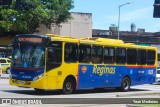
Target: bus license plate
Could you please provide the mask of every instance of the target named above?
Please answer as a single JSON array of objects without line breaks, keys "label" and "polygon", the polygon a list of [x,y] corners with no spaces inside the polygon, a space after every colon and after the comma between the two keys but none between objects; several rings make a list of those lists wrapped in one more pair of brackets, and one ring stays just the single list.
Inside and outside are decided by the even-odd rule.
[{"label": "bus license plate", "polygon": [[25,81],[18,81],[19,84],[25,84]]}]

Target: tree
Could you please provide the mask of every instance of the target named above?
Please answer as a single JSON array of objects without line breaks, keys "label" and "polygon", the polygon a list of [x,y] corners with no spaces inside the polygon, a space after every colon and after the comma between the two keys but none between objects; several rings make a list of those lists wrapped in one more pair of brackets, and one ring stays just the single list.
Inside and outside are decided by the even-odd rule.
[{"label": "tree", "polygon": [[73,8],[73,0],[12,0],[12,4],[10,5],[1,5],[0,8],[0,29],[1,29],[6,32],[15,31],[17,31],[23,33],[32,33],[37,32],[37,29],[41,23],[45,25],[49,28],[51,27],[51,23],[55,24],[53,25],[58,25],[61,23],[66,21],[71,18],[69,11],[69,10]]}]

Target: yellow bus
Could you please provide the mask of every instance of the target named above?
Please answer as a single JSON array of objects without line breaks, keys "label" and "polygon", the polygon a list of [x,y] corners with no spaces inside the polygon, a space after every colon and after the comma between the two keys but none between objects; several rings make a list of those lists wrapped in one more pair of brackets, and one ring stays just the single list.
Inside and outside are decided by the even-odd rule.
[{"label": "yellow bus", "polygon": [[10,85],[29,88],[33,88],[37,91],[52,90],[61,90],[65,94],[69,94],[82,89],[95,89],[100,88],[113,87],[119,90],[124,91],[130,91],[130,86],[144,84],[150,84],[155,82],[157,63],[157,48],[149,46],[140,46],[130,43],[125,43],[121,40],[110,39],[100,38],[75,38],[67,36],[58,36],[53,34],[49,34],[45,36],[39,35],[33,34],[35,35],[26,34],[21,35],[17,35],[14,40],[13,45],[12,60],[10,73]]}]

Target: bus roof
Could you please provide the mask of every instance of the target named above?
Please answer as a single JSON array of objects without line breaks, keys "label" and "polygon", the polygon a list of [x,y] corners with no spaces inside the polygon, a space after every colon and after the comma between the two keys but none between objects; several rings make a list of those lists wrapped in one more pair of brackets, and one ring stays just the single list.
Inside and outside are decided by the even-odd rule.
[{"label": "bus roof", "polygon": [[101,42],[113,44],[116,43],[120,44],[124,44],[125,43],[121,40],[112,39],[104,38],[100,38],[94,37],[92,38],[80,38],[80,40],[92,40],[97,42]]},{"label": "bus roof", "polygon": [[120,47],[131,48],[146,49],[157,49],[156,47],[148,46],[143,46],[137,45],[133,43],[125,43],[121,40],[114,39],[102,38],[95,37],[89,38],[74,38],[70,36],[61,36],[53,34],[46,34],[46,35],[51,37],[51,41],[56,41],[71,42],[76,43],[89,44],[94,45],[94,44],[98,45],[111,46]]}]

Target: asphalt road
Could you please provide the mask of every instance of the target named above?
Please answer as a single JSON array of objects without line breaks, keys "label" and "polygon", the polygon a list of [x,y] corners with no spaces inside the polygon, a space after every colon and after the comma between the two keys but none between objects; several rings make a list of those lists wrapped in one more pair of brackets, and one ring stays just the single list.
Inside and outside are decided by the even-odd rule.
[{"label": "asphalt road", "polygon": [[38,98],[36,97],[41,98],[129,98],[138,97],[146,98],[146,96],[150,97],[151,98],[160,97],[160,85],[156,84],[142,85],[136,86],[132,86],[130,91],[128,92],[118,92],[113,88],[108,88],[104,90],[82,90],[78,91],[74,94],[66,95],[62,94],[58,91],[47,91],[43,93],[38,93],[33,90],[35,89],[29,88],[23,88],[14,86],[10,86],[9,83],[8,79],[0,79],[0,98]]}]

